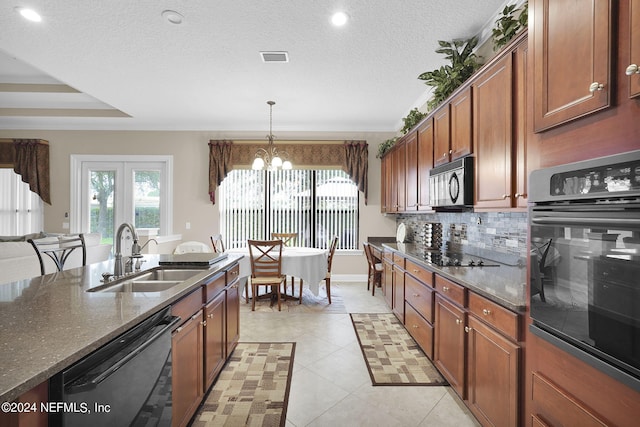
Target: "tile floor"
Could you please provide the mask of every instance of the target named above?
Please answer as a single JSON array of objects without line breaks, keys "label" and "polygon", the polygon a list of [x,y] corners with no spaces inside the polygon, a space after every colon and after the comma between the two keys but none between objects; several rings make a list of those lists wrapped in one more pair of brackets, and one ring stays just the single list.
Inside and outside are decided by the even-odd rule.
[{"label": "tile floor", "polygon": [[[372,386],[368,372],[348,313],[369,313],[390,312],[381,295],[372,296],[366,289],[366,283],[334,283],[332,287],[332,294],[342,295],[346,313],[328,313],[285,311],[277,312],[251,311],[250,304],[241,303],[241,330],[240,341],[248,342],[257,341],[296,341],[293,374],[287,416],[287,427],[318,426],[453,426],[457,427],[480,426],[450,387]],[[269,304],[265,301],[258,304]]]}]

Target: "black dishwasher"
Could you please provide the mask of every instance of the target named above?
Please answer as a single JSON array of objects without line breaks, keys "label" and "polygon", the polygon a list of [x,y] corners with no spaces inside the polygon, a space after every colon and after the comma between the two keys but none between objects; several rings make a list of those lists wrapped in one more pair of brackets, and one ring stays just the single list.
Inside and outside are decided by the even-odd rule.
[{"label": "black dishwasher", "polygon": [[50,425],[73,426],[170,426],[172,398],[171,387],[171,331],[181,318],[171,315],[170,306],[152,316],[63,371],[51,378],[49,388],[49,400],[56,403],[57,410],[49,413]]}]

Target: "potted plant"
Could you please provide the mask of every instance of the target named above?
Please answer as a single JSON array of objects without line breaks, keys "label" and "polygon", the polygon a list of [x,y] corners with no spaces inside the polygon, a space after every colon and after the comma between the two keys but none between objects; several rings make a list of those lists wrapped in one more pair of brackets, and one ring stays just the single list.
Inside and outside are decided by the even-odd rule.
[{"label": "potted plant", "polygon": [[397,137],[393,137],[382,142],[378,147],[378,152],[376,156],[378,158],[382,158],[395,144],[399,138]]},{"label": "potted plant", "polygon": [[440,48],[434,52],[444,54],[446,59],[450,60],[451,64],[442,66],[438,69],[422,73],[417,78],[424,81],[426,85],[433,87],[433,98],[427,102],[427,106],[430,112],[441,103],[474,73],[481,65],[478,58],[473,52],[478,42],[477,36],[466,40],[438,41]]},{"label": "potted plant", "polygon": [[413,108],[403,120],[404,124],[403,128],[401,130],[404,135],[427,115],[424,113],[420,112],[417,108]]},{"label": "potted plant", "polygon": [[492,34],[494,46],[494,51],[496,51],[507,44],[515,35],[528,25],[528,2],[525,2],[521,9],[516,9],[516,5],[506,6],[499,17],[496,21],[496,26],[492,29]]}]

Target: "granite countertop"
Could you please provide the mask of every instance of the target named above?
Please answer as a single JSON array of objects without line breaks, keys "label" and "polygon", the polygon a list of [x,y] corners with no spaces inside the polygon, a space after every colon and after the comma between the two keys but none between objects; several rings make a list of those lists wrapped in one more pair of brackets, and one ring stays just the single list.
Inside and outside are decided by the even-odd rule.
[{"label": "granite countertop", "polygon": [[401,254],[412,261],[483,296],[492,301],[510,310],[520,313],[524,313],[526,305],[526,286],[527,282],[526,265],[517,266],[502,264],[498,267],[456,267],[438,266],[425,262],[423,258],[423,246],[409,243],[403,244],[381,243],[384,247]]},{"label": "granite countertop", "polygon": [[[195,285],[237,261],[241,256],[231,255],[181,284],[162,292],[139,293],[123,292],[85,292],[91,288],[101,285],[102,272],[113,272],[113,260],[7,284],[0,284],[0,325],[2,337],[0,348],[0,402],[10,401],[59,372],[161,309],[169,305],[201,285]],[[158,266],[159,255],[145,255],[144,271]]]}]

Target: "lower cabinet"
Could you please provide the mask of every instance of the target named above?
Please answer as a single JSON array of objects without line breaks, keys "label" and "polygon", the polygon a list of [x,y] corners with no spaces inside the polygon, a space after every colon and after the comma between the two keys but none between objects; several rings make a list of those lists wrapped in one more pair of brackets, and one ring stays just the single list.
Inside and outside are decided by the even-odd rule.
[{"label": "lower cabinet", "polygon": [[470,314],[468,318],[467,335],[467,390],[468,406],[483,425],[504,426],[518,426],[519,381],[520,347],[496,332]]},{"label": "lower cabinet", "polygon": [[172,426],[186,426],[198,407],[204,395],[203,384],[203,319],[203,311],[199,310],[191,317],[174,331],[172,335],[172,400],[173,404],[172,411]]},{"label": "lower cabinet", "polygon": [[225,359],[228,358],[235,348],[239,340],[240,330],[240,296],[239,285],[240,281],[237,279],[229,285],[226,291],[226,348]]},{"label": "lower cabinet", "polygon": [[392,307],[393,299],[393,281],[394,277],[393,270],[393,263],[387,255],[388,253],[386,251],[382,261],[383,265],[382,282],[382,290],[386,301],[389,307]]},{"label": "lower cabinet", "polygon": [[226,359],[226,326],[225,317],[226,295],[223,291],[205,306],[204,339],[204,387],[203,392],[207,391],[222,368]]},{"label": "lower cabinet", "polygon": [[436,366],[460,397],[466,399],[465,374],[465,351],[466,339],[465,332],[466,314],[463,308],[456,305],[440,295],[436,295],[435,303],[434,358],[433,360]]}]

